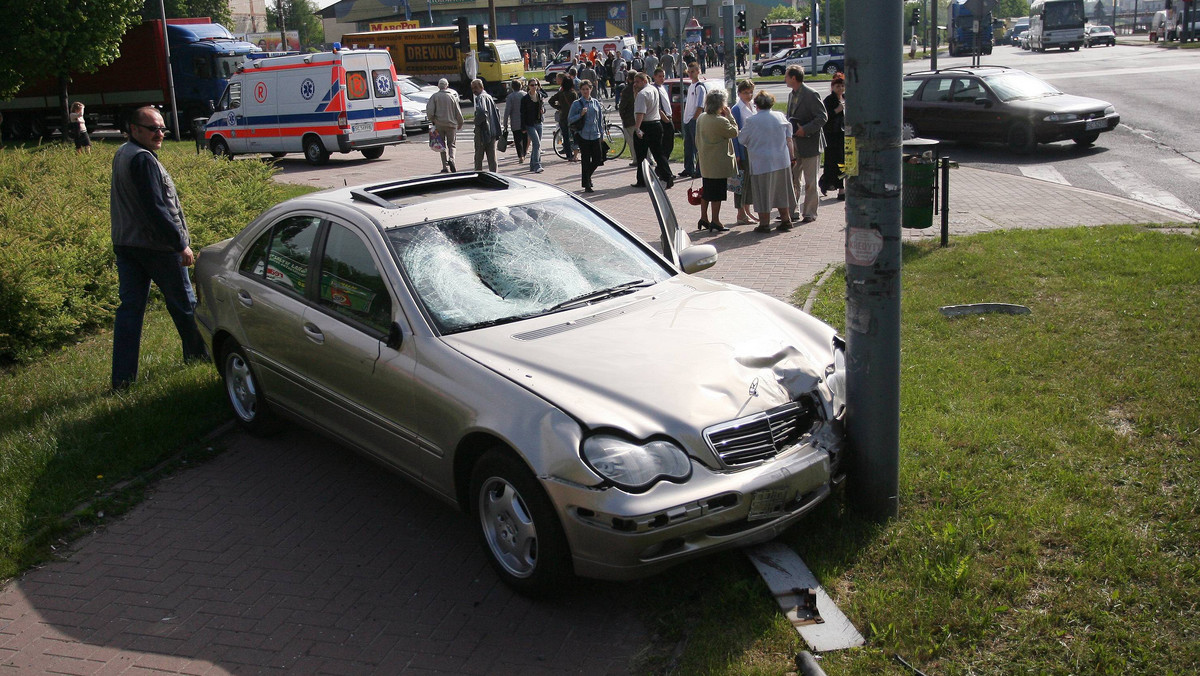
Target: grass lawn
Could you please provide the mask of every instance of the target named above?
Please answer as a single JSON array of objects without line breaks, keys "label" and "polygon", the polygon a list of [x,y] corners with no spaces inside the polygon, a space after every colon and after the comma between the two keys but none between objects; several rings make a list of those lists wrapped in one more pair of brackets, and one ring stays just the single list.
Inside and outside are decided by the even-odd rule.
[{"label": "grass lawn", "polygon": [[[1200,239],[1133,227],[1002,232],[954,240],[949,248],[906,244],[903,277],[900,516],[883,526],[861,521],[834,499],[785,535],[867,640],[866,648],[828,654],[822,663],[829,674],[907,674],[895,654],[928,674],[1007,674],[1194,673],[1200,659],[1196,610],[1200,595],[1200,468]],[[667,650],[685,646],[673,659],[677,673],[784,674],[803,645],[743,556],[735,553],[681,567],[647,589],[647,602]],[[946,320],[936,309],[943,305],[987,301],[1019,302],[1032,308],[1027,316],[992,315]],[[836,326],[845,324],[845,287],[836,273],[820,292],[813,311]]]}]

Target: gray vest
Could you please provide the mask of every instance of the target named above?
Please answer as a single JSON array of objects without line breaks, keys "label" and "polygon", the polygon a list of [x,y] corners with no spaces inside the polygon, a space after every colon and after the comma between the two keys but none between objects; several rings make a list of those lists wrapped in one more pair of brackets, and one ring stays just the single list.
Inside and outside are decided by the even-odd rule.
[{"label": "gray vest", "polygon": [[[114,246],[129,246],[164,251],[178,251],[180,242],[185,247],[190,245],[186,221],[171,177],[158,159],[148,150],[132,142],[127,142],[119,148],[113,159],[110,198],[111,234]],[[161,177],[161,184],[138,185],[131,173],[132,162],[139,153],[145,153],[150,156]],[[163,223],[164,214],[148,213],[139,195],[142,191],[162,189],[162,201],[166,206],[169,224]],[[171,233],[167,228],[174,228],[175,233]]]}]

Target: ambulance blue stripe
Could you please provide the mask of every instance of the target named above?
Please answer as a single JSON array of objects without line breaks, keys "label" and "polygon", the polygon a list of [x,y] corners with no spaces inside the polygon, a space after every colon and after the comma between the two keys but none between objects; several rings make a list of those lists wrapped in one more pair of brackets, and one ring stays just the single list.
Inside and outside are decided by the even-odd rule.
[{"label": "ambulance blue stripe", "polygon": [[[311,124],[318,123],[336,123],[339,114],[335,112],[317,112],[313,113],[290,114],[281,116],[267,115],[244,118],[237,126],[242,127],[255,126]],[[372,109],[353,111],[348,112],[348,118],[350,122],[379,117],[399,117],[401,112],[399,107],[390,107],[378,112]],[[227,121],[223,118],[215,122],[210,122],[205,128],[212,129],[229,128]]]}]

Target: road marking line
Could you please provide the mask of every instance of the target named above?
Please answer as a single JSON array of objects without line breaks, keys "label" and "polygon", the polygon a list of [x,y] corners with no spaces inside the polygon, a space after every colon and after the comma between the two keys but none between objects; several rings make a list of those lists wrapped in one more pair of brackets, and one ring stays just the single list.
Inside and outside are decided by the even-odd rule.
[{"label": "road marking line", "polygon": [[1019,165],[1019,171],[1026,177],[1063,185],[1070,185],[1069,181],[1064,178],[1058,170],[1051,166],[1043,165]]},{"label": "road marking line", "polygon": [[1148,182],[1122,162],[1106,162],[1091,165],[1095,171],[1132,199],[1185,214],[1190,218],[1200,220],[1200,213],[1193,209],[1169,192],[1159,189]]},{"label": "road marking line", "polygon": [[1177,157],[1160,160],[1167,165],[1176,173],[1187,177],[1194,180],[1200,181],[1200,160],[1193,160],[1186,157]]},{"label": "road marking line", "polygon": [[1037,76],[1044,80],[1056,80],[1095,77],[1118,77],[1123,75],[1180,71],[1200,70],[1200,64],[1184,64],[1172,66],[1144,67],[1122,69],[1100,68],[1093,70],[1051,74],[1040,74]]}]

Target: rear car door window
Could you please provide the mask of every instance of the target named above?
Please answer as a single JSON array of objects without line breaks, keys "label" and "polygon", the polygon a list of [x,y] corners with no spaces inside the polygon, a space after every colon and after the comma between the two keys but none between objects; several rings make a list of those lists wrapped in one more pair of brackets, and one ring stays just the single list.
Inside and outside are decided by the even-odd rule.
[{"label": "rear car door window", "polygon": [[395,96],[395,83],[392,77],[390,70],[378,69],[372,71],[372,80],[376,98],[390,98]]},{"label": "rear car door window", "polygon": [[951,78],[935,78],[928,81],[921,93],[920,100],[924,102],[949,102],[951,85],[953,81]]},{"label": "rear car door window", "polygon": [[240,266],[241,272],[304,297],[312,248],[322,220],[315,216],[293,216],[275,225],[261,236],[248,250]]},{"label": "rear car door window", "polygon": [[371,94],[371,87],[368,81],[367,71],[363,70],[354,70],[346,72],[346,85],[347,97],[351,100],[364,100],[370,98]]}]

